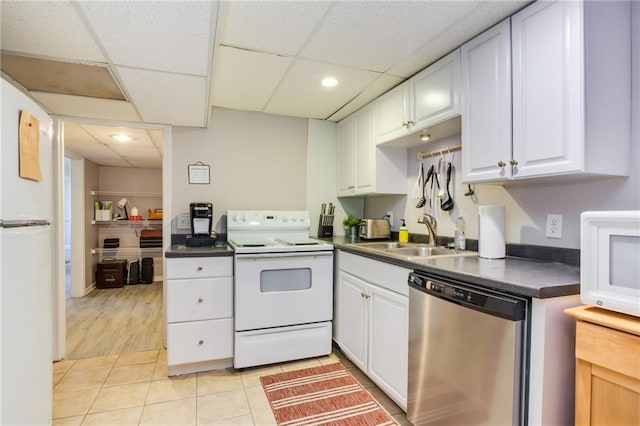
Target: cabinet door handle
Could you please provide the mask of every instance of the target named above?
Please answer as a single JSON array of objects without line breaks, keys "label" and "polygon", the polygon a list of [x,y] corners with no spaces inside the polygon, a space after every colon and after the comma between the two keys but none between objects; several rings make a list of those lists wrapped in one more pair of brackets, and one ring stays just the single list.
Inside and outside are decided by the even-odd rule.
[{"label": "cabinet door handle", "polygon": [[407,121],[403,121],[402,123],[402,127],[405,127],[405,129],[408,125]]},{"label": "cabinet door handle", "polygon": [[415,124],[412,120],[409,120],[405,123],[407,123],[407,127],[411,126]]},{"label": "cabinet door handle", "polygon": [[203,345],[204,344],[204,340],[199,340],[198,343],[199,345]]},{"label": "cabinet door handle", "polygon": [[198,266],[197,269],[197,271],[202,271],[204,268],[202,266]]},{"label": "cabinet door handle", "polygon": [[518,161],[514,159],[511,159],[509,162],[512,167],[518,165]]},{"label": "cabinet door handle", "polygon": [[205,300],[202,298],[198,298],[198,302],[201,303]]},{"label": "cabinet door handle", "polygon": [[506,162],[505,164],[501,159],[497,164],[499,168],[503,168],[506,166]]},{"label": "cabinet door handle", "polygon": [[366,296],[364,292],[361,292],[361,297],[364,298],[366,297],[364,296]]}]

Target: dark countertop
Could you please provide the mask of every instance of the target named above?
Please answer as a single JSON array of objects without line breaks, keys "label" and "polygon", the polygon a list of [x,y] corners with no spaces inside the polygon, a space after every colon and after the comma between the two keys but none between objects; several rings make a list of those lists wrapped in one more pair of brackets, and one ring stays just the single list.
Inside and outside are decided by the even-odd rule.
[{"label": "dark countertop", "polygon": [[338,249],[400,266],[433,274],[442,277],[461,281],[474,285],[522,296],[542,299],[547,298],[578,294],[580,290],[580,267],[560,263],[513,257],[507,257],[503,259],[484,259],[477,256],[468,256],[432,257],[413,261],[405,260],[367,250],[362,247],[358,247],[359,240],[353,240],[348,237],[337,237],[325,240],[331,243]]},{"label": "dark countertop", "polygon": [[212,257],[233,256],[234,251],[227,244],[225,240],[221,242],[216,242],[216,245],[211,247],[188,247],[185,245],[177,244],[173,244],[169,249],[165,251],[165,258],[178,258],[201,257]]}]

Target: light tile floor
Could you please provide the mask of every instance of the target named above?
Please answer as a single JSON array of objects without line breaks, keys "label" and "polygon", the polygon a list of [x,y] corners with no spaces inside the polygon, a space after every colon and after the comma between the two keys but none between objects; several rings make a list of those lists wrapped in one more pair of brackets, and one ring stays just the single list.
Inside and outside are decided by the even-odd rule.
[{"label": "light tile floor", "polygon": [[259,380],[261,376],[331,363],[341,362],[394,418],[401,425],[410,425],[404,412],[392,401],[338,350],[328,356],[268,366],[238,370],[230,369],[167,377],[166,350],[151,350],[147,351],[56,362],[53,367],[53,425],[191,425],[260,426],[275,425],[275,421]]}]

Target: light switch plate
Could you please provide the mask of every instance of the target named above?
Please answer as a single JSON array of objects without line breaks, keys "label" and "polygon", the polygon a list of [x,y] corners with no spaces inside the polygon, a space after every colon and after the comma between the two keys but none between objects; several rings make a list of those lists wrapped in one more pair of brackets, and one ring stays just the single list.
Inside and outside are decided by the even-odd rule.
[{"label": "light switch plate", "polygon": [[189,214],[182,214],[177,216],[177,221],[176,228],[180,230],[189,230],[190,228],[190,218]]}]

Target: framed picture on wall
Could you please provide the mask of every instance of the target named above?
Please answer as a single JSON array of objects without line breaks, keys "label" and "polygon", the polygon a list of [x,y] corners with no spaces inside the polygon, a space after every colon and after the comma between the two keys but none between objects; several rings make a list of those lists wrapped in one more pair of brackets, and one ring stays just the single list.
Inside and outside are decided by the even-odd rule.
[{"label": "framed picture on wall", "polygon": [[196,163],[188,165],[188,174],[189,184],[210,184],[210,166],[199,161]]}]

